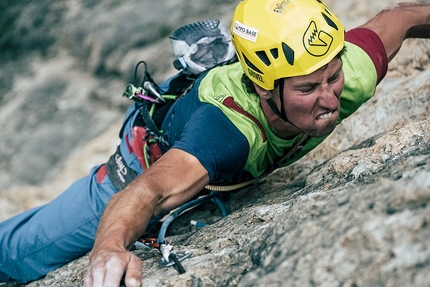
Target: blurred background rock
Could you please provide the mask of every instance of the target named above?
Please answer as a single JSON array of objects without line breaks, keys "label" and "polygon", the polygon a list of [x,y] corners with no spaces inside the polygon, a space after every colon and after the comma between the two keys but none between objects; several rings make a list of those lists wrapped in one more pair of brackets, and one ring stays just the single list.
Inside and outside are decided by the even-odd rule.
[{"label": "blurred background rock", "polygon": [[134,82],[134,67],[139,60],[147,61],[150,74],[159,82],[175,73],[172,63],[175,57],[167,35],[180,26],[197,20],[217,18],[227,25],[236,1],[169,1],[162,4],[152,1],[81,1],[77,0],[43,1],[7,0],[0,3],[0,169],[0,219],[48,200],[57,194],[75,180],[86,174],[93,165],[105,162],[117,143],[119,127],[124,112],[130,103],[122,94],[127,83]]},{"label": "blurred background rock", "polygon": [[[147,286],[237,286],[285,286],[286,282],[298,286],[426,286],[429,281],[429,221],[427,204],[429,200],[429,148],[430,40],[408,40],[390,65],[387,76],[377,88],[376,96],[343,122],[325,142],[307,157],[292,166],[274,173],[261,186],[248,188],[238,194],[229,207],[236,213],[214,225],[210,232],[203,230],[191,236],[186,244],[193,249],[192,271],[180,276],[170,269],[169,277],[156,266],[156,255],[140,255],[151,267],[144,270]],[[144,59],[154,79],[159,82],[175,73],[172,63],[175,57],[167,36],[179,26],[202,19],[220,19],[228,28],[233,9],[240,0],[209,1],[91,0],[3,0],[0,6],[0,221],[36,205],[47,203],[79,177],[86,175],[91,167],[106,161],[115,148],[123,114],[131,102],[121,96],[127,83],[133,82],[134,65]],[[370,1],[325,1],[349,29],[363,23],[382,9],[399,1],[392,0]],[[87,257],[84,257],[31,286],[77,286],[84,275]]]}]

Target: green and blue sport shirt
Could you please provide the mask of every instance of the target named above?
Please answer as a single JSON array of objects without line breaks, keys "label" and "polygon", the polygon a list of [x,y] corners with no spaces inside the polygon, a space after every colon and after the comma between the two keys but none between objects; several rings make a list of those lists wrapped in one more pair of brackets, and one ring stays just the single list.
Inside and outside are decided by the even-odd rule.
[{"label": "green and blue sport shirt", "polygon": [[[285,140],[278,137],[270,130],[267,121],[261,108],[258,95],[247,93],[244,85],[241,80],[243,72],[239,63],[213,68],[198,79],[191,90],[183,97],[176,101],[164,120],[162,128],[171,147],[183,150],[195,156],[207,170],[212,184],[225,185],[247,181],[261,176],[279,166],[286,166],[298,160],[321,143],[325,138],[309,138],[302,149],[284,162],[279,165],[278,161],[303,135],[298,135],[294,140]],[[368,29],[358,28],[347,32],[345,36],[346,53],[342,57],[345,80],[345,86],[340,99],[340,114],[337,122],[340,123],[374,95],[376,87],[386,74],[388,63],[387,57],[382,42],[375,33]]]}]

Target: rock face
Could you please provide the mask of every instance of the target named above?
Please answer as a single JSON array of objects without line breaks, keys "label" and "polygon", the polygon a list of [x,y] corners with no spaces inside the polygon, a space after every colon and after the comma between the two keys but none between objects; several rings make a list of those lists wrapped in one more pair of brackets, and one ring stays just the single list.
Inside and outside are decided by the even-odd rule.
[{"label": "rock face", "polygon": [[[168,235],[177,250],[188,249],[193,255],[182,263],[187,273],[179,275],[173,268],[159,268],[160,253],[156,250],[133,250],[144,262],[141,286],[428,286],[430,279],[430,126],[429,114],[430,40],[408,40],[390,65],[388,74],[378,87],[375,97],[342,123],[324,143],[301,161],[273,173],[262,182],[233,194],[228,204],[230,215],[224,218],[215,204],[208,203],[184,214],[172,223]],[[165,37],[174,27],[196,19],[196,12],[202,18],[222,18],[226,24],[237,1],[200,2],[174,1],[164,8],[150,1],[131,1],[108,2],[102,4],[76,1],[57,1],[44,4],[27,3],[27,8],[12,3],[8,10],[16,21],[11,31],[22,31],[26,28],[35,33],[33,41],[40,40],[39,51],[32,51],[29,43],[5,62],[0,71],[3,90],[0,109],[0,124],[5,137],[0,140],[1,188],[0,193],[1,217],[6,218],[21,210],[47,201],[77,177],[85,174],[90,166],[106,160],[117,142],[118,123],[128,102],[119,97],[137,60],[147,59],[155,77],[162,79],[165,74],[173,73],[170,60],[158,55],[173,55]],[[350,29],[362,23],[381,9],[397,2],[386,0],[365,5],[352,1],[325,1]],[[88,256],[74,261],[28,286],[80,286],[85,272]],[[137,6],[159,12],[169,10],[169,18],[161,24],[157,17],[148,12],[130,25]],[[39,20],[45,25],[24,25],[25,15],[34,15],[38,9],[48,11]],[[12,53],[19,43],[12,35],[2,37],[0,47]],[[150,31],[141,37],[123,39],[120,34],[127,29]],[[189,219],[213,224],[197,230],[190,230]],[[38,33],[49,36],[45,39],[37,39]],[[82,47],[72,50],[70,42]]]}]

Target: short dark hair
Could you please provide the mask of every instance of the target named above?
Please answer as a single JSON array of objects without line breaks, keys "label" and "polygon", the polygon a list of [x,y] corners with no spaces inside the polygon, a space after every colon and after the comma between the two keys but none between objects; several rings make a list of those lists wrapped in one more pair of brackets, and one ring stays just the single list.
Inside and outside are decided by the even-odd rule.
[{"label": "short dark hair", "polygon": [[[246,91],[251,94],[255,94],[256,92],[254,85],[254,84],[244,72],[242,75],[242,76],[241,80],[244,84],[246,88]],[[345,45],[342,49],[334,58],[340,58],[345,54],[347,50],[346,46]],[[279,84],[279,80],[276,80],[274,84],[275,89]]]}]

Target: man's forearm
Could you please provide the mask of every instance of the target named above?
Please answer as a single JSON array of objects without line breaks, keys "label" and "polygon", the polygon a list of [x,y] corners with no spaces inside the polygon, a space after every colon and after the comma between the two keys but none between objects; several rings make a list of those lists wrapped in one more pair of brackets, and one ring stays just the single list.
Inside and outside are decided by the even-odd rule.
[{"label": "man's forearm", "polygon": [[137,178],[129,187],[113,196],[106,208],[103,214],[97,233],[94,246],[92,253],[104,248],[123,248],[128,249],[144,231],[148,222],[152,216],[159,199],[154,193],[139,187],[140,178]]},{"label": "man's forearm", "polygon": [[363,27],[368,28],[376,32],[379,36],[384,44],[389,61],[394,57],[406,38],[430,38],[430,4],[424,4],[408,2],[409,3],[399,3],[399,4],[388,8],[382,11],[362,26]]},{"label": "man's forearm", "polygon": [[96,236],[95,243],[90,255],[90,263],[85,279],[84,286],[103,286],[107,282],[112,286],[117,286],[125,272],[125,281],[127,286],[139,286],[141,275],[142,261],[128,250],[137,239],[143,234],[148,222],[152,216],[168,211],[186,202],[196,195],[210,180],[206,170],[195,157],[183,151],[176,149],[171,149],[148,169],[131,182],[129,186],[112,197],[103,214]]}]

